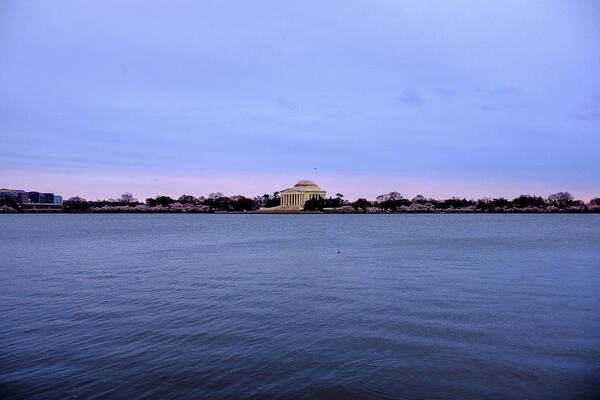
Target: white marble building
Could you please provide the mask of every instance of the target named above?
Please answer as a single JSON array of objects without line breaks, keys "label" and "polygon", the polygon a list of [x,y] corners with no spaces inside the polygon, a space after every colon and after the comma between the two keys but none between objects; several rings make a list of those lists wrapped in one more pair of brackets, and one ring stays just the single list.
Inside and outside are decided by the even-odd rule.
[{"label": "white marble building", "polygon": [[275,211],[302,210],[306,201],[313,198],[325,198],[326,192],[322,190],[313,182],[309,180],[301,180],[292,187],[280,191],[281,205],[277,207],[267,208],[262,208],[261,210]]}]

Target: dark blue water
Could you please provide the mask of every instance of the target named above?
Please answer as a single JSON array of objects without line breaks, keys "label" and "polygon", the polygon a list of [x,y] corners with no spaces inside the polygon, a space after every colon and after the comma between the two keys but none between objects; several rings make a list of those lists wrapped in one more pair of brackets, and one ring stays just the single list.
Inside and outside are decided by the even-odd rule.
[{"label": "dark blue water", "polygon": [[6,215],[0,218],[0,397],[40,399],[90,398],[232,398],[424,398],[547,398],[566,399],[597,398],[600,393],[600,215]]}]

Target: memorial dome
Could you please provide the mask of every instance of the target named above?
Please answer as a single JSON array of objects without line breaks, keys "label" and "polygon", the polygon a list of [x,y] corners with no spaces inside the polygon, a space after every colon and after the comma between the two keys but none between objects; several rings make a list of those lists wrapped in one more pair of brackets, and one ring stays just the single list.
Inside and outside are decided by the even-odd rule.
[{"label": "memorial dome", "polygon": [[301,180],[295,184],[294,188],[302,190],[320,190],[320,188],[313,181],[309,180]]}]

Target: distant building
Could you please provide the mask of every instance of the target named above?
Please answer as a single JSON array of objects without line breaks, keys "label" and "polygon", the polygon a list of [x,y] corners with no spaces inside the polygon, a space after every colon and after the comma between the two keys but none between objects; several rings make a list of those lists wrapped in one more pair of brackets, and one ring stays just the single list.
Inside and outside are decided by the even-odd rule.
[{"label": "distant building", "polygon": [[[29,202],[33,204],[58,204],[55,200],[55,195],[52,193],[43,193],[37,192],[33,191],[35,192],[29,192],[28,194]],[[62,204],[62,199],[61,197],[61,203],[59,204]]]},{"label": "distant building", "polygon": [[8,198],[13,198],[14,200],[18,202],[23,203],[27,202],[27,194],[28,193],[23,190],[22,190],[0,189],[0,200],[2,200]]},{"label": "distant building", "polygon": [[29,201],[32,203],[39,204],[40,202],[40,193],[38,192],[30,192],[28,193]]},{"label": "distant building", "polygon": [[41,199],[41,203],[48,204],[54,204],[54,194],[52,193],[43,193],[41,196],[40,201]]},{"label": "distant building", "polygon": [[63,200],[62,197],[63,196],[58,195],[54,195],[54,204],[58,205],[62,205]]},{"label": "distant building", "polygon": [[263,208],[260,210],[271,211],[294,211],[303,210],[306,201],[316,198],[325,198],[326,192],[320,189],[320,187],[310,180],[301,180],[291,188],[284,189],[280,192],[281,204],[280,206],[268,208]]}]

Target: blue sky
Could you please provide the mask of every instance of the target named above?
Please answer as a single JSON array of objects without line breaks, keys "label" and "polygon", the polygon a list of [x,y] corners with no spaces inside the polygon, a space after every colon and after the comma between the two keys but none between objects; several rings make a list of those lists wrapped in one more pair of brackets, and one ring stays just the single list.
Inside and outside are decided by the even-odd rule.
[{"label": "blue sky", "polygon": [[600,194],[600,3],[596,1],[221,1],[130,1],[28,2],[7,0],[0,3],[0,186],[58,192],[68,196],[78,194],[91,199],[113,197],[130,190],[139,198],[160,194],[205,194],[216,191],[253,195],[283,189],[304,178],[313,179],[330,193],[341,192],[350,198],[371,197],[394,190],[411,197],[418,193],[438,197],[514,196],[521,193],[546,194],[567,189],[583,200]]}]

